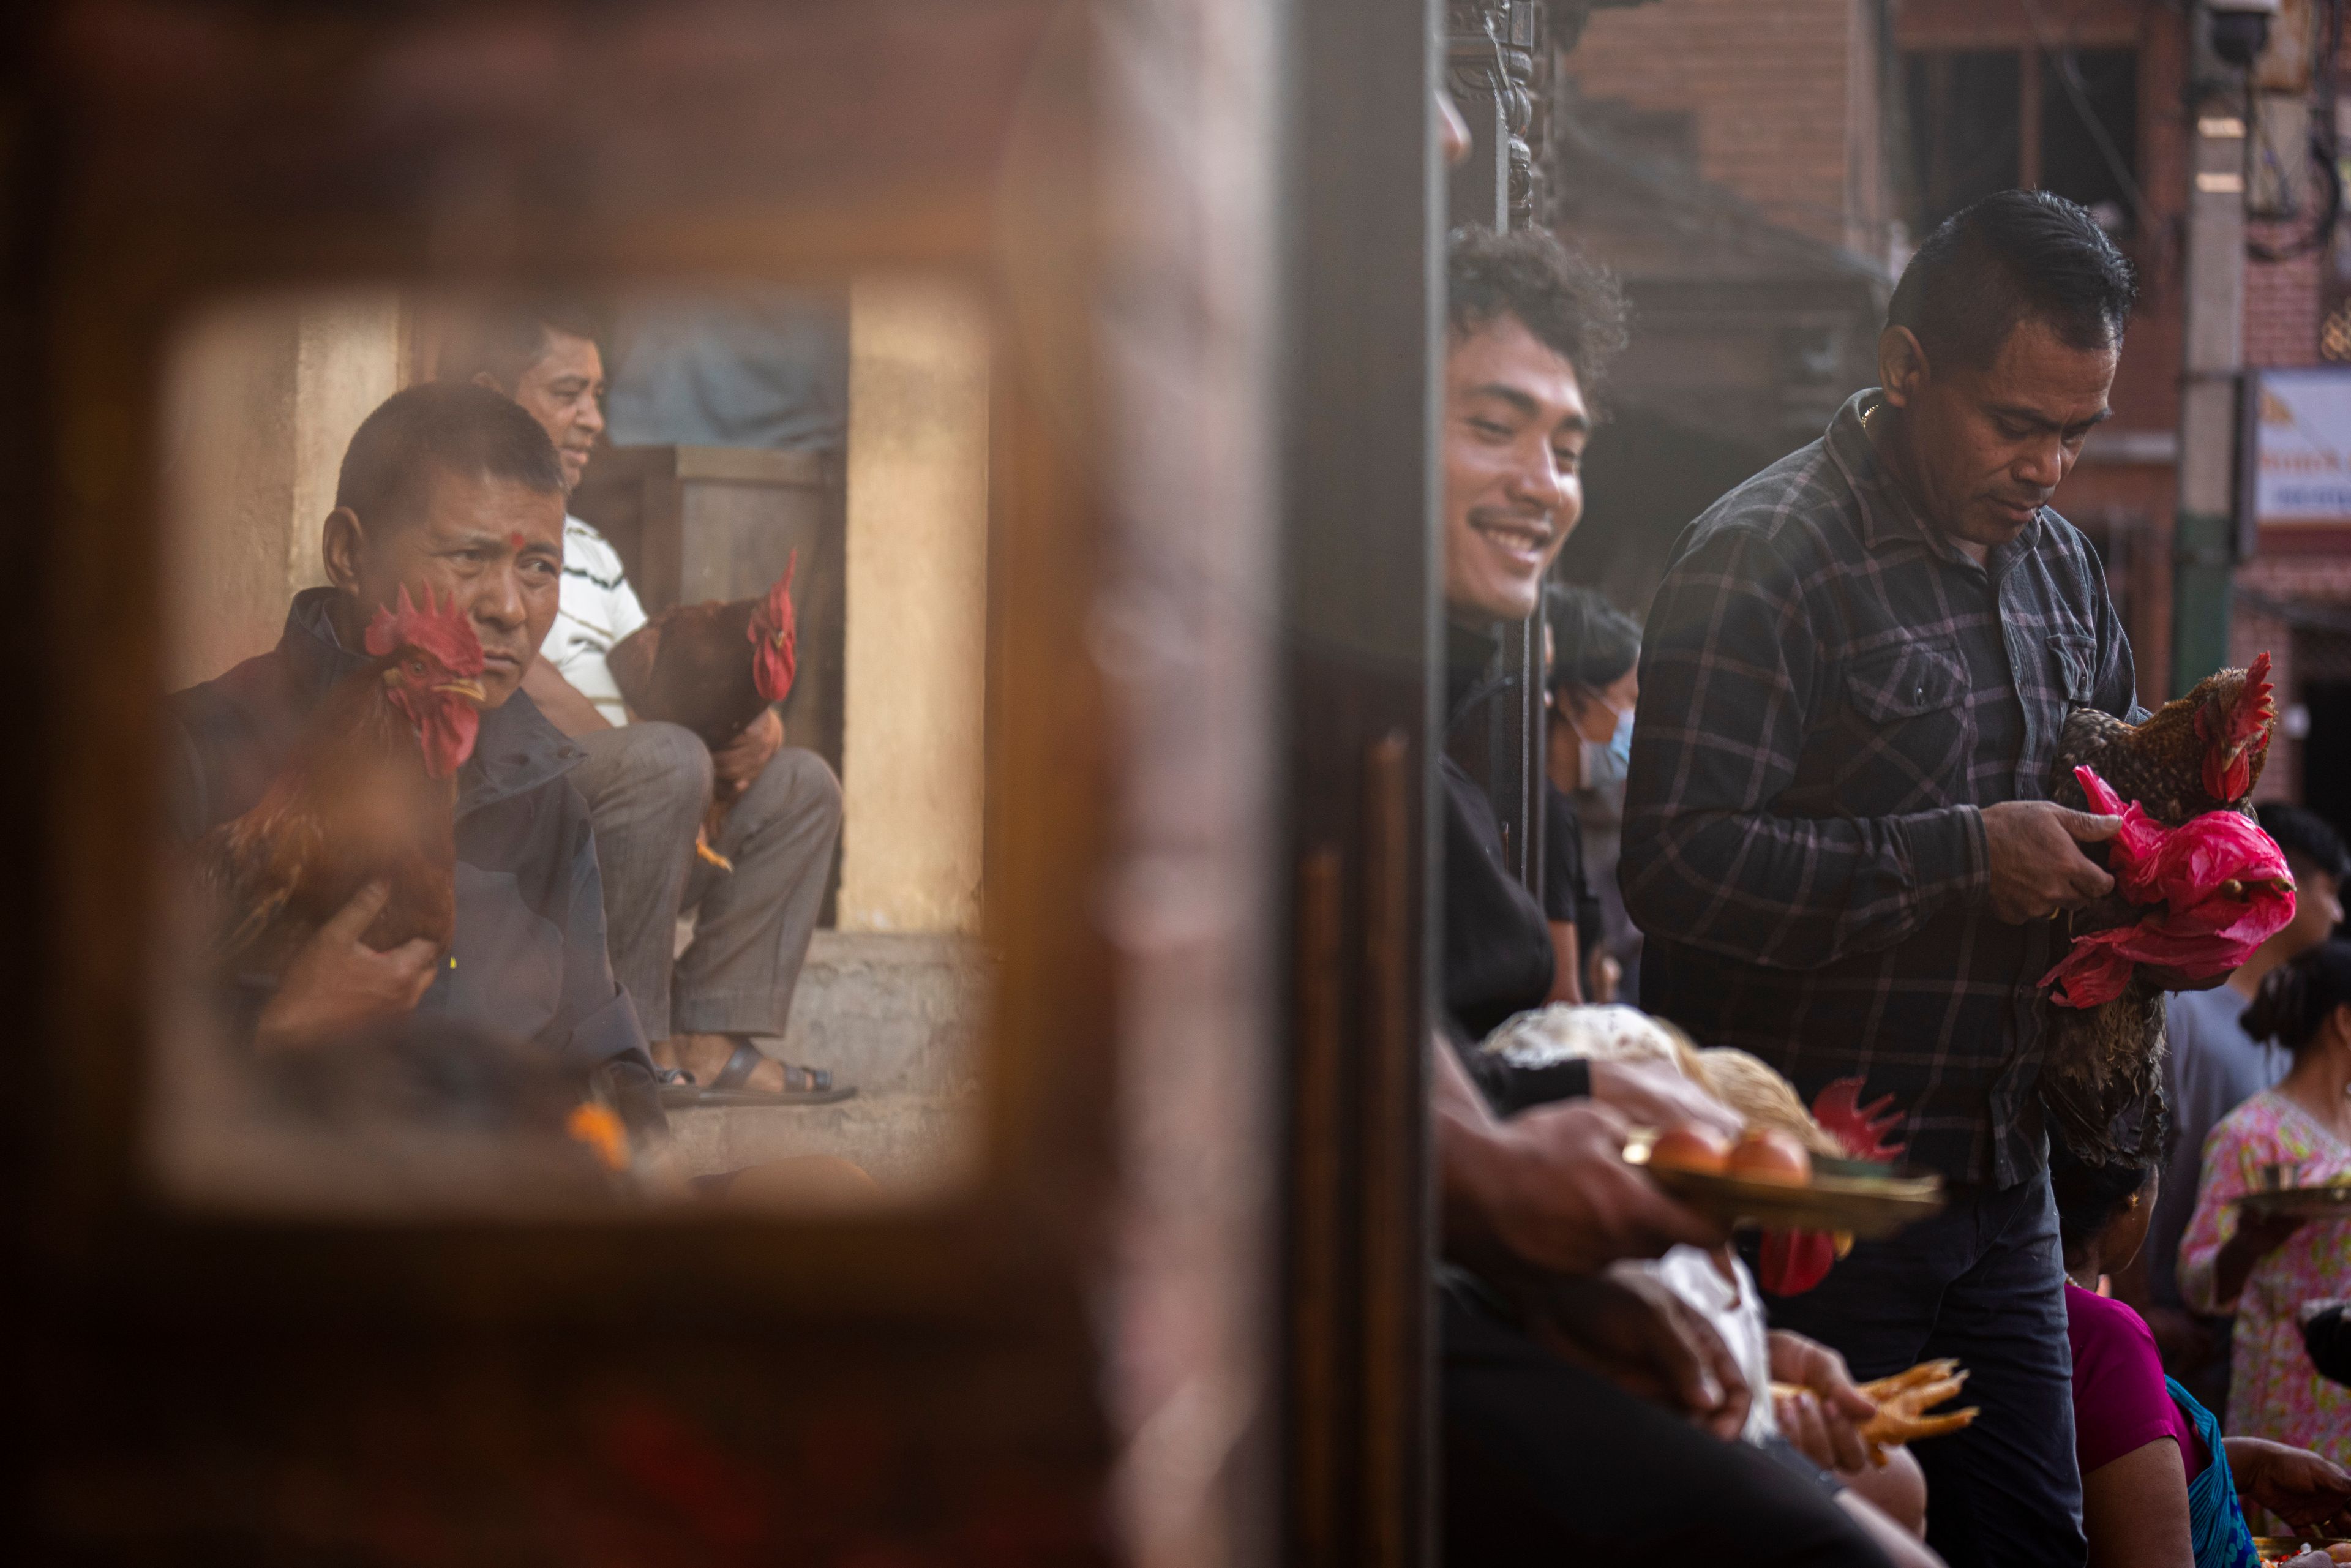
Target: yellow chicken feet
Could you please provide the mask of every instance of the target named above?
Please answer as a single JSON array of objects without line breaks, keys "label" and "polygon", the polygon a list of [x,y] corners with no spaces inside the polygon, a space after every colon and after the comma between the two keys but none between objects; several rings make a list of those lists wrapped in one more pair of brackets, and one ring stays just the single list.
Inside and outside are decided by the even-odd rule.
[{"label": "yellow chicken feet", "polygon": [[723,872],[731,873],[734,869],[731,860],[716,850],[711,846],[705,832],[698,831],[694,845],[695,853],[698,858]]},{"label": "yellow chicken feet", "polygon": [[694,849],[697,858],[723,872],[731,873],[734,869],[731,860],[715,848],[715,841],[723,826],[729,802],[722,800],[715,801],[706,810],[703,822],[698,829]]},{"label": "yellow chicken feet", "polygon": [[1884,1464],[1884,1448],[1960,1429],[1970,1425],[1980,1412],[1976,1406],[1932,1416],[1926,1413],[1956,1395],[1969,1375],[1953,1358],[1921,1364],[1902,1374],[1861,1385],[1861,1391],[1879,1406],[1879,1414],[1863,1427],[1861,1435],[1869,1445],[1873,1464]]},{"label": "yellow chicken feet", "polygon": [[[1936,1416],[1925,1412],[1954,1396],[1969,1375],[1953,1358],[1919,1364],[1901,1374],[1859,1385],[1859,1391],[1879,1407],[1877,1415],[1860,1428],[1874,1467],[1886,1464],[1886,1449],[1962,1428],[1971,1424],[1980,1409],[1972,1406]],[[1774,1381],[1771,1390],[1776,1397],[1786,1397],[1802,1391]]]}]

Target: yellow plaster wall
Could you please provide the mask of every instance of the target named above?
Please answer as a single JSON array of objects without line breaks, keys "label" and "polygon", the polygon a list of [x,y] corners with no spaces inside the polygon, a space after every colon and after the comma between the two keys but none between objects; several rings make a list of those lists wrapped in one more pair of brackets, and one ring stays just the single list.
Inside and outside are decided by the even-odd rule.
[{"label": "yellow plaster wall", "polygon": [[402,384],[402,308],[396,293],[384,291],[247,301],[221,308],[191,323],[166,367],[162,497],[166,509],[172,624],[167,690],[205,679],[276,643],[292,592],[322,581],[319,543],[344,447],[361,419]]},{"label": "yellow plaster wall", "polygon": [[851,289],[851,360],[847,465],[843,855],[837,922],[844,931],[974,932],[980,914],[987,586],[988,335],[984,307],[967,289],[942,280],[878,277],[858,280]]}]

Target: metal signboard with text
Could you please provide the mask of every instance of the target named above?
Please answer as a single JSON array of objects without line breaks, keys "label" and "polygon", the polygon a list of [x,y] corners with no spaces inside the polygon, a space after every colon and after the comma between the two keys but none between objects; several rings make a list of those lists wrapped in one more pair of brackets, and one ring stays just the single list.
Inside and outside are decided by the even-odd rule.
[{"label": "metal signboard with text", "polygon": [[2252,518],[2261,527],[2351,526],[2351,369],[2263,370],[2249,379],[2248,396],[2254,400],[2248,456],[2252,468],[2250,486]]}]

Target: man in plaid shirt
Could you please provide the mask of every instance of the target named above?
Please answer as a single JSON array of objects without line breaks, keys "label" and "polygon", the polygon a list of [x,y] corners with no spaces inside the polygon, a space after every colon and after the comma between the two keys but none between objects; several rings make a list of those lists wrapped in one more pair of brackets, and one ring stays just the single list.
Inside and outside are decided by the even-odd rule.
[{"label": "man in plaid shirt", "polygon": [[2095,899],[2112,882],[2079,846],[2112,836],[2116,820],[2064,810],[2043,798],[2059,727],[2073,706],[2133,713],[2131,653],[2088,542],[2044,505],[2103,418],[2135,289],[2129,266],[2082,208],[2042,193],[1990,197],[1940,225],[1905,270],[1879,347],[1882,385],[1850,399],[1823,437],[1725,496],[1682,535],[1646,623],[1620,874],[1628,910],[1646,933],[1642,1001],[1708,1043],[1744,1047],[1786,1072],[1808,1101],[1831,1081],[1854,1076],[1907,1113],[1907,1159],[1940,1170],[1953,1185],[1946,1213],[1886,1242],[1862,1245],[1810,1293],[1771,1300],[1772,1319],[1843,1350],[1857,1377],[1883,1376],[1935,1355],[1962,1358],[1978,1424],[1917,1449],[1931,1485],[1930,1542],[1952,1564],[2083,1562],[2062,1264],[2035,1086],[2042,1059],[2036,982],[2056,957],[2048,915]]}]

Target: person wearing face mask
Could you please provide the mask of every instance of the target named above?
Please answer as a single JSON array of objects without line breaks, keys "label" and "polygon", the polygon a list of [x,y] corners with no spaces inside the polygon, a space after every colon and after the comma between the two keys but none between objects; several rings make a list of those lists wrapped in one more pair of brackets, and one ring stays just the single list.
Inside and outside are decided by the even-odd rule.
[{"label": "person wearing face mask", "polygon": [[1638,625],[1590,588],[1552,585],[1546,594],[1552,658],[1547,694],[1546,896],[1561,971],[1551,999],[1608,1003],[1632,992],[1636,983],[1640,935],[1626,917],[1616,883],[1624,792],[1637,691]]}]

